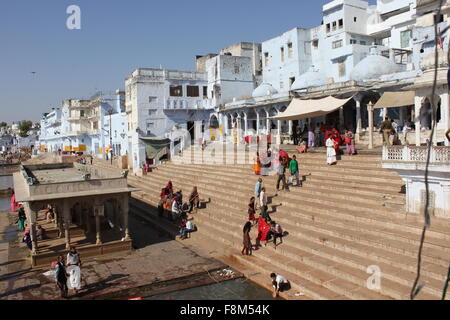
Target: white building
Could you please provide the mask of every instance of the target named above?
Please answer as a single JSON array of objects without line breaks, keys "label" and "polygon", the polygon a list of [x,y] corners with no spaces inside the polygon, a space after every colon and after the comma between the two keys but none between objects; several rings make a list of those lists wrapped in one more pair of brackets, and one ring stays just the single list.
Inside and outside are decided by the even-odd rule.
[{"label": "white building", "polygon": [[[369,116],[368,104],[376,102],[384,92],[414,89],[414,85],[428,67],[422,66],[424,58],[434,51],[434,37],[433,18],[437,1],[393,0],[388,2],[379,0],[376,6],[369,6],[366,1],[356,0],[335,0],[323,5],[323,25],[310,29],[295,28],[262,43],[263,83],[252,92],[252,97],[227,103],[220,110],[218,117],[229,135],[231,126],[226,124],[236,122],[236,126],[241,128],[244,135],[249,135],[248,127],[260,136],[274,130],[279,142],[281,135],[288,136],[294,127],[309,122],[313,125],[319,122],[325,122],[342,128],[352,128],[357,134],[357,141],[368,144]],[[306,100],[332,96],[343,98],[354,97],[349,102],[334,111],[312,119],[300,117],[295,121],[280,121],[272,119],[284,111],[294,98]],[[381,122],[384,115],[388,115],[403,125],[405,121],[416,123],[415,101],[410,101],[403,107],[378,109],[374,114],[374,127]],[[419,143],[423,143],[430,127],[430,120],[425,121],[427,107],[423,108],[419,107],[420,124],[416,125]],[[446,125],[447,117],[445,107],[438,106],[438,114],[442,115],[438,121],[438,133],[436,141],[440,143],[444,141],[442,131]],[[444,30],[447,25],[447,17],[445,9],[439,18],[439,29]],[[430,101],[426,99],[427,92],[417,93],[425,107]],[[442,40],[443,48],[447,48],[447,36],[443,35]],[[439,93],[440,99],[445,99],[444,93]],[[420,90],[430,90],[429,85]]]},{"label": "white building", "polygon": [[203,129],[208,127],[209,115],[211,110],[214,106],[208,96],[208,85],[206,73],[186,71],[141,68],[133,71],[130,77],[126,79],[126,110],[128,118],[128,142],[130,153],[129,163],[137,173],[147,160],[157,164],[161,158],[168,155],[170,150],[175,150],[175,145],[181,143],[178,136],[172,136],[181,130],[191,135],[193,142],[203,137]]},{"label": "white building", "polygon": [[100,95],[89,100],[71,99],[64,100],[61,108],[54,109],[49,113],[44,115],[41,121],[40,146],[41,151],[56,152],[60,150],[63,152],[81,152],[94,155],[95,157],[104,158],[111,154],[111,141],[112,143],[112,151],[113,156],[123,156],[127,154],[127,127],[124,100],[125,93],[118,90],[115,94],[105,95]]}]

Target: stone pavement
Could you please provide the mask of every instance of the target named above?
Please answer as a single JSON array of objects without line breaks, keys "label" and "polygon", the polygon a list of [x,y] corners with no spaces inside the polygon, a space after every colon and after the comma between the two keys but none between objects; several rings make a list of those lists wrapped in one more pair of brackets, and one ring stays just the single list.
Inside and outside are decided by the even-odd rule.
[{"label": "stone pavement", "polygon": [[[84,262],[82,256],[82,282],[83,288],[77,296],[69,290],[70,299],[93,299],[131,288],[142,287],[171,280],[225,267],[222,262],[209,258],[204,258],[181,244],[152,229],[142,221],[136,220],[130,216],[130,227],[135,247],[140,248],[128,253],[123,253],[119,255],[105,256]],[[48,300],[59,299],[59,292],[56,287],[53,276],[48,277],[43,274],[51,269],[42,270],[31,270],[27,255],[29,255],[28,249],[19,241],[21,236],[14,225],[16,214],[0,212],[0,300]]]}]

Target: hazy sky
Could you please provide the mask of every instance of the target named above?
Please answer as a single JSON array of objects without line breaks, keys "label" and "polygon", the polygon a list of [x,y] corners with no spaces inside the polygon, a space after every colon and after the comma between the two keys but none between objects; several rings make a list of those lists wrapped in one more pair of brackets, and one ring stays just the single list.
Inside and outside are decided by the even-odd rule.
[{"label": "hazy sky", "polygon": [[[137,67],[162,67],[172,69],[195,70],[195,55],[214,53],[225,47],[241,41],[256,42],[267,40],[295,27],[310,28],[321,24],[322,16],[321,7],[328,0],[230,0],[226,1],[206,0],[179,0],[165,1],[143,0],[0,0],[0,121],[10,122],[26,119],[36,121],[52,107],[60,106],[62,100],[68,98],[88,98],[97,91],[111,92],[124,86],[124,79]],[[81,30],[67,30],[66,21],[69,16],[66,12],[68,5],[78,5],[81,9]]]}]

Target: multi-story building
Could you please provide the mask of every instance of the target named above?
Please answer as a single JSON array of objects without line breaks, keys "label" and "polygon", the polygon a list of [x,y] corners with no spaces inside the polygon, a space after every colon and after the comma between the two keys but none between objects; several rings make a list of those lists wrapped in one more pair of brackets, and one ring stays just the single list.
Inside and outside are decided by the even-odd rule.
[{"label": "multi-story building", "polygon": [[202,137],[202,132],[208,125],[210,111],[214,106],[208,96],[208,85],[206,73],[187,71],[140,68],[133,71],[130,77],[126,79],[126,111],[128,118],[128,144],[131,158],[129,162],[136,173],[148,161],[158,164],[161,158],[168,155],[170,151],[175,150],[175,145],[182,143],[177,135],[180,130],[190,134],[191,139],[195,141]]},{"label": "multi-story building", "polygon": [[64,152],[82,152],[90,154],[100,158],[105,158],[112,153],[114,156],[127,155],[127,145],[126,133],[127,129],[125,108],[124,103],[124,92],[118,90],[115,94],[107,95],[99,95],[91,99],[86,100],[74,99],[68,99],[63,101],[61,109],[54,109],[49,113],[44,115],[41,121],[40,146],[41,150],[46,150],[50,152],[55,152],[60,150]]},{"label": "multi-story building", "polygon": [[[422,63],[434,49],[434,21],[438,18],[438,30],[446,30],[447,18],[445,6],[440,16],[434,18],[439,1],[399,0],[386,1],[378,0],[376,6],[369,6],[366,1],[356,0],[335,0],[323,5],[323,22],[320,26],[310,29],[295,28],[262,43],[262,83],[252,92],[252,97],[225,103],[216,116],[227,131],[232,127],[225,125],[234,122],[247,136],[253,128],[254,134],[267,134],[274,129],[277,136],[290,134],[295,126],[307,123],[328,122],[343,128],[353,128],[357,134],[357,140],[365,135],[369,127],[368,106],[369,102],[375,103],[384,92],[406,90],[411,87],[427,68]],[[284,112],[294,98],[305,100],[329,97],[336,96],[347,99],[347,103],[336,110],[311,119],[299,115],[298,120],[277,120],[276,116]],[[375,126],[387,114],[402,125],[405,121],[416,122],[411,100],[408,108],[381,108],[374,111]],[[420,108],[418,131],[430,129],[430,120],[426,121],[427,108]],[[439,42],[445,52],[447,46],[447,32]],[[437,129],[442,129],[446,120],[439,121]],[[429,102],[422,93],[423,99],[422,103],[426,106]],[[223,89],[220,94],[226,95]],[[441,112],[444,119],[445,112]]]}]

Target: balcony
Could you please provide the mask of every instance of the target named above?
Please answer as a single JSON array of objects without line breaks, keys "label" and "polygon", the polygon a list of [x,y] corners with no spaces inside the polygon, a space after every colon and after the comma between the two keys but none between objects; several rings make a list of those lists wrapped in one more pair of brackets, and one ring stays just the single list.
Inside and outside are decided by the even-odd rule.
[{"label": "balcony", "polygon": [[[388,147],[384,146],[383,149],[383,154],[382,158],[383,162],[397,162],[408,163],[425,164],[427,160],[428,152],[428,147],[406,146],[392,146]],[[442,147],[434,146],[431,148],[430,161],[431,164],[444,164],[448,166],[450,163],[450,147]]]},{"label": "balcony", "polygon": [[214,108],[212,100],[208,99],[201,99],[200,97],[196,98],[186,98],[182,97],[178,98],[174,97],[171,97],[165,101],[164,110],[206,110]]}]

